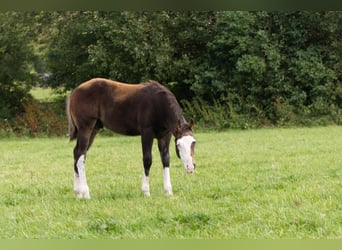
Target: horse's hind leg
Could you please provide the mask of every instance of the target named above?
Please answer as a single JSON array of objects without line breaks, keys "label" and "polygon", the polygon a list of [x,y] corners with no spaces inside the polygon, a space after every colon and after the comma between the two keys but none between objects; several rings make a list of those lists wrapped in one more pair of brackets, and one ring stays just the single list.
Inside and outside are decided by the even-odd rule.
[{"label": "horse's hind leg", "polygon": [[77,139],[77,143],[74,149],[74,189],[75,195],[79,198],[84,198],[88,199],[90,198],[89,189],[86,178],[85,167],[85,165],[86,153],[93,139],[94,135],[93,129],[80,129],[78,130]]},{"label": "horse's hind leg", "polygon": [[95,137],[101,128],[103,128],[103,126],[101,122],[102,121],[97,120],[97,121],[91,133],[88,144],[88,145],[87,149],[88,151],[91,146],[93,142]]}]

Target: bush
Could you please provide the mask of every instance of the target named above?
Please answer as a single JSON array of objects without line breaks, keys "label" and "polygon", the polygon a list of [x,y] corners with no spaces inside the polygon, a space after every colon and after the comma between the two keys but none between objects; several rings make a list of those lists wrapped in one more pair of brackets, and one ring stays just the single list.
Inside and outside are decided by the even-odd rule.
[{"label": "bush", "polygon": [[255,119],[251,119],[250,115],[242,114],[238,113],[234,106],[231,102],[223,103],[215,100],[211,105],[205,101],[198,98],[191,101],[182,100],[182,104],[186,117],[190,117],[194,119],[198,127],[205,129],[209,129],[222,130],[230,128],[235,129],[241,129],[255,128],[259,126]]},{"label": "bush", "polygon": [[330,109],[320,115],[316,115],[317,111],[316,112],[317,107],[305,107],[300,111],[286,99],[273,100],[272,104],[269,109],[264,110],[260,107],[254,104],[245,103],[237,97],[233,98],[221,97],[221,99],[212,101],[211,103],[204,101],[203,99],[197,98],[191,101],[187,101],[185,100],[181,102],[184,110],[185,116],[194,119],[197,127],[204,129],[224,130],[225,129],[246,129],[271,126],[283,127],[294,126],[322,126],[335,124],[342,125],[342,111],[337,107],[330,107]]},{"label": "bush", "polygon": [[17,115],[14,121],[14,130],[16,134],[20,135],[39,136],[37,135],[56,136],[62,136],[67,134],[67,124],[65,116],[57,113],[54,109],[56,109],[52,103],[46,102],[40,102],[33,99],[33,100],[25,102],[23,106],[25,111],[22,115]]}]

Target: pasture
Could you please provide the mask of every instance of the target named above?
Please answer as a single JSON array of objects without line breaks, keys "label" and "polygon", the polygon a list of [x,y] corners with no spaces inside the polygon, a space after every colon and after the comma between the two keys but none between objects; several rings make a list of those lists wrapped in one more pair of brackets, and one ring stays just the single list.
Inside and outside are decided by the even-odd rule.
[{"label": "pasture", "polygon": [[0,238],[77,239],[183,239],[323,239],[342,239],[342,158],[341,154],[342,136],[342,129],[336,125],[330,127],[286,129],[265,129],[241,131],[213,132],[199,132],[194,134],[197,140],[195,155],[197,166],[195,174],[187,175],[175,153],[173,140],[170,147],[171,155],[171,178],[174,196],[169,198],[164,194],[161,162],[155,142],[153,149],[153,161],[150,177],[151,197],[145,198],[140,190],[143,171],[140,137],[98,136],[87,156],[86,169],[91,199],[85,200],[75,199],[73,191],[73,161],[72,152],[75,142],[69,143],[68,138],[0,139],[0,214]]}]

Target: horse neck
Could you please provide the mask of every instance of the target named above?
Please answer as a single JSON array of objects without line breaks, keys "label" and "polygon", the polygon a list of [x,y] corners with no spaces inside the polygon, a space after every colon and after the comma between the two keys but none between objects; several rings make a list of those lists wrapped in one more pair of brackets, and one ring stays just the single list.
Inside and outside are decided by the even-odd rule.
[{"label": "horse neck", "polygon": [[169,130],[176,138],[177,134],[177,128],[180,124],[181,127],[186,124],[186,121],[184,117],[180,106],[178,102],[171,92],[168,93],[166,101],[168,108],[167,107],[165,111],[168,113],[169,120],[167,122],[167,126]]},{"label": "horse neck", "polygon": [[169,129],[172,133],[175,138],[177,138],[178,134],[177,136],[177,128],[178,126],[183,127],[186,123],[186,121],[183,115],[181,114],[179,114],[175,116],[175,120],[173,121],[176,121],[172,123],[172,127],[169,128]]}]

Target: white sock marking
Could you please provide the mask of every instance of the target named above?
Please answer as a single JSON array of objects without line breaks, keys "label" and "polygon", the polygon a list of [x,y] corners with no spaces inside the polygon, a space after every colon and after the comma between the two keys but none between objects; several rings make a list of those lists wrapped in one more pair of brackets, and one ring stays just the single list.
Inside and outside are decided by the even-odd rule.
[{"label": "white sock marking", "polygon": [[167,195],[173,195],[172,191],[172,187],[170,177],[170,171],[169,167],[165,167],[163,170],[164,180],[164,191],[165,191]]},{"label": "white sock marking", "polygon": [[85,156],[83,155],[81,155],[78,160],[76,164],[76,166],[78,170],[78,174],[74,173],[74,191],[77,198],[83,198],[90,199],[89,190],[87,183],[85,171]]},{"label": "white sock marking", "polygon": [[150,195],[149,179],[149,177],[144,175],[143,174],[142,186],[142,190],[145,196],[149,197]]}]

